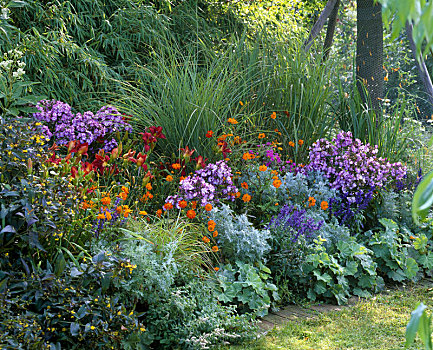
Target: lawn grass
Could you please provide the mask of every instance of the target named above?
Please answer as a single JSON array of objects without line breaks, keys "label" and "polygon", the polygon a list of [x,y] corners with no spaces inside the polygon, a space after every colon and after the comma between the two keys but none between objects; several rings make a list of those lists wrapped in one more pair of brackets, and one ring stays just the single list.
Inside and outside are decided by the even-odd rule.
[{"label": "lawn grass", "polygon": [[[352,307],[339,311],[335,311],[320,315],[314,319],[291,322],[271,331],[265,336],[253,343],[236,346],[232,346],[226,349],[249,349],[253,350],[264,349],[301,349],[327,350],[372,349],[379,350],[404,349],[405,335],[405,328],[417,303],[421,301],[428,306],[429,314],[433,311],[433,288],[414,286],[399,290],[389,290],[368,300],[364,300]],[[423,349],[422,342],[418,339],[410,349]]]}]

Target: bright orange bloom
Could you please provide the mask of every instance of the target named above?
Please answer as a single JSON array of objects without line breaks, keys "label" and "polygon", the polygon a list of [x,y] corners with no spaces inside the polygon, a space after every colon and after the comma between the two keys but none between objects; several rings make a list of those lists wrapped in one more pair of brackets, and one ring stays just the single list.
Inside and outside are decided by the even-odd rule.
[{"label": "bright orange bloom", "polygon": [[236,198],[239,198],[241,194],[242,193],[238,192],[235,194]]},{"label": "bright orange bloom", "polygon": [[205,237],[202,237],[203,242],[208,243],[210,242],[210,239],[208,237],[204,236]]},{"label": "bright orange bloom", "polygon": [[139,214],[143,216],[149,215],[148,214],[144,209],[143,211],[139,211]]},{"label": "bright orange bloom", "polygon": [[151,183],[147,183],[146,185],[146,189],[150,191],[151,189],[152,191],[152,187]]},{"label": "bright orange bloom", "polygon": [[119,196],[122,200],[126,200],[127,196],[127,194],[128,193],[122,192],[120,194],[119,192],[118,198]]},{"label": "bright orange bloom", "polygon": [[261,139],[265,138],[265,134],[263,133],[259,133],[258,138]]},{"label": "bright orange bloom", "polygon": [[254,159],[255,157],[255,155],[251,153],[247,152],[248,153],[244,153],[242,158],[245,160],[247,160]]},{"label": "bright orange bloom", "polygon": [[178,163],[174,163],[173,165],[172,163],[172,168],[176,170],[180,169],[181,167],[182,166]]},{"label": "bright orange bloom", "polygon": [[106,217],[107,220],[111,220],[112,218],[112,216],[110,212],[106,211],[105,213]]},{"label": "bright orange bloom", "polygon": [[173,207],[172,203],[168,202],[164,204],[163,208],[167,210],[171,210]]},{"label": "bright orange bloom", "polygon": [[216,229],[213,233],[213,237],[217,237],[218,236],[218,232]]},{"label": "bright orange bloom", "polygon": [[187,213],[187,217],[191,219],[194,219],[196,215],[196,212],[193,210],[188,210]]},{"label": "bright orange bloom", "polygon": [[244,105],[242,101],[239,101],[239,103],[242,107]]},{"label": "bright orange bloom", "polygon": [[119,214],[121,214],[123,210],[122,207],[123,206],[117,206],[116,208],[116,212]]},{"label": "bright orange bloom", "polygon": [[105,205],[109,205],[111,202],[111,198],[108,196],[104,197],[103,197],[101,201],[102,204]]},{"label": "bright orange bloom", "polygon": [[217,273],[219,271],[219,267],[214,267],[214,269]]},{"label": "bright orange bloom", "polygon": [[251,196],[248,194],[244,194],[242,198],[242,199],[245,203],[250,201],[251,200]]},{"label": "bright orange bloom", "polygon": [[321,209],[324,210],[328,209],[328,202],[324,201],[322,201],[321,204]]},{"label": "bright orange bloom", "polygon": [[211,232],[215,230],[216,223],[212,220],[211,220],[209,221],[208,222],[208,230]]},{"label": "bright orange bloom", "polygon": [[197,202],[196,201],[192,201],[191,204],[192,209],[196,209],[197,206]]},{"label": "bright orange bloom", "polygon": [[241,187],[245,189],[248,189],[248,184],[246,182],[242,182],[244,183],[241,183]]},{"label": "bright orange bloom", "polygon": [[298,143],[301,147],[304,143],[304,142],[301,138],[298,142]]},{"label": "bright orange bloom", "polygon": [[236,119],[232,118],[228,118],[227,122],[233,124],[237,124],[238,122]]},{"label": "bright orange bloom", "polygon": [[154,197],[152,193],[148,192],[146,192],[146,196],[150,199],[152,199]]},{"label": "bright orange bloom", "polygon": [[281,180],[277,179],[276,178],[273,182],[273,186],[276,188],[279,188],[280,187],[282,183]]},{"label": "bright orange bloom", "polygon": [[309,203],[309,207],[315,206],[316,202],[316,201],[313,197],[309,197],[308,201]]},{"label": "bright orange bloom", "polygon": [[182,182],[186,177],[185,176],[181,176],[179,180],[179,182]]},{"label": "bright orange bloom", "polygon": [[124,210],[123,214],[126,219],[132,211],[128,206],[124,206]]},{"label": "bright orange bloom", "polygon": [[293,141],[290,141],[289,144],[289,146],[294,147],[295,145]]},{"label": "bright orange bloom", "polygon": [[212,210],[212,206],[209,202],[208,204],[206,204],[204,208],[205,208],[206,211],[211,211]]},{"label": "bright orange bloom", "polygon": [[273,112],[271,115],[271,119],[276,119],[277,115],[276,116],[276,112]]},{"label": "bright orange bloom", "polygon": [[213,136],[213,132],[214,131],[210,130],[206,133],[206,137],[209,138],[211,138]]},{"label": "bright orange bloom", "polygon": [[104,213],[101,213],[97,215],[97,219],[101,219],[99,220],[104,219],[106,218]]},{"label": "bright orange bloom", "polygon": [[181,200],[178,204],[181,209],[185,208],[187,206],[187,202],[185,200]]},{"label": "bright orange bloom", "polygon": [[156,213],[157,216],[160,217],[161,217],[163,211],[161,210],[163,209],[158,209]]},{"label": "bright orange bloom", "polygon": [[125,186],[122,186],[121,189],[121,191],[127,194],[129,194],[129,188]]},{"label": "bright orange bloom", "polygon": [[267,166],[265,165],[261,165],[259,168],[260,171],[266,171],[267,170]]},{"label": "bright orange bloom", "polygon": [[168,182],[169,182],[173,181],[173,177],[171,175],[167,175],[166,180]]},{"label": "bright orange bloom", "polygon": [[220,249],[216,246],[214,246],[211,248],[213,252],[216,252]]}]

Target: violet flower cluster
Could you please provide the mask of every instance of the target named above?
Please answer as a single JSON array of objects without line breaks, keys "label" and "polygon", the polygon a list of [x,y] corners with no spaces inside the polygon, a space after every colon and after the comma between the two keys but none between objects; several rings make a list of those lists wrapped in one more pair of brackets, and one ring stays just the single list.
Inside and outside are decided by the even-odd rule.
[{"label": "violet flower cluster", "polygon": [[317,237],[317,233],[323,225],[323,220],[317,222],[312,218],[307,216],[307,211],[304,209],[298,209],[291,205],[284,205],[277,216],[272,217],[269,224],[266,229],[273,231],[274,230],[283,230],[288,233],[292,233],[292,242],[296,242],[301,235],[307,240],[312,239]]},{"label": "violet flower cluster", "polygon": [[177,207],[179,210],[179,202],[183,200],[189,201],[194,200],[199,201],[201,206],[204,206],[209,203],[218,203],[220,199],[228,199],[233,201],[235,198],[235,194],[238,190],[232,181],[232,174],[230,168],[223,159],[215,164],[208,164],[205,168],[197,170],[194,175],[186,177],[181,183],[179,189],[179,194],[174,196],[167,197],[166,201]]},{"label": "violet flower cluster", "polygon": [[[267,167],[271,167],[274,168],[282,164],[282,161],[280,156],[275,150],[271,142],[267,142],[266,144],[261,144],[256,146],[263,152],[263,159],[264,163]],[[250,151],[250,153],[255,153],[251,151]]]},{"label": "violet flower cluster", "polygon": [[36,108],[40,111],[33,114],[34,118],[44,123],[41,129],[43,134],[47,137],[54,140],[57,144],[62,145],[66,144],[70,141],[78,140],[82,143],[86,143],[90,146],[93,142],[94,146],[96,141],[100,141],[103,149],[108,153],[117,146],[116,140],[109,136],[118,131],[132,131],[131,125],[125,121],[117,109],[111,106],[104,106],[95,114],[90,111],[74,114],[69,104],[54,100],[42,100],[37,103]]},{"label": "violet flower cluster", "polygon": [[[374,192],[374,188],[367,191],[361,190],[356,192],[352,194],[346,193],[341,193],[338,197],[330,198],[329,203],[330,210],[334,216],[338,219],[340,226],[350,222],[354,218],[356,214],[360,213],[367,208],[369,204],[373,198]],[[360,227],[362,228],[362,223],[360,223]]]},{"label": "violet flower cluster", "polygon": [[324,139],[320,139],[311,146],[309,156],[310,160],[310,164],[305,167],[305,171],[314,170],[319,171],[330,180],[331,187],[346,193],[362,190],[368,191],[372,188],[379,188],[384,186],[389,179],[396,180],[401,180],[406,173],[406,168],[399,162],[395,163],[391,163],[386,159],[377,156],[378,150],[377,145],[373,147],[368,144],[364,144],[358,139],[353,139],[351,132],[340,132],[331,142]]}]

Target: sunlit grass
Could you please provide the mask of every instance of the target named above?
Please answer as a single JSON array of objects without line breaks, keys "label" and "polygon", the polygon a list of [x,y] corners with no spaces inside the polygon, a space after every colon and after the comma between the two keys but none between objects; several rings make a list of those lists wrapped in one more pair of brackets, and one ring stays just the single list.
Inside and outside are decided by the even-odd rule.
[{"label": "sunlit grass", "polygon": [[[415,287],[397,291],[393,290],[361,302],[355,306],[339,311],[323,314],[314,319],[290,322],[270,332],[264,337],[253,343],[230,347],[230,349],[296,349],[333,350],[368,349],[383,350],[404,349],[405,329],[410,318],[410,314],[414,309],[417,303],[421,301],[429,306],[429,310],[433,310],[433,289]],[[423,347],[421,343],[418,339],[410,349],[419,349]]]}]

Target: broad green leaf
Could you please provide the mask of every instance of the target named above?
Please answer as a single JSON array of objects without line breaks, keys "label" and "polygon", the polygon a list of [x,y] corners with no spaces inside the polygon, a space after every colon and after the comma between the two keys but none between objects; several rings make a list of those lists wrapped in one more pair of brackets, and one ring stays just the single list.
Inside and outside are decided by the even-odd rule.
[{"label": "broad green leaf", "polygon": [[406,267],[405,269],[406,275],[409,279],[413,279],[416,275],[419,270],[419,267],[417,263],[414,259],[409,257],[406,262]]},{"label": "broad green leaf", "polygon": [[411,313],[411,318],[406,328],[406,339],[405,346],[406,348],[410,346],[413,342],[416,336],[416,334],[419,328],[420,321],[422,316],[425,312],[426,306],[422,303],[420,303],[418,307]]},{"label": "broad green leaf", "polygon": [[433,172],[430,172],[425,176],[419,184],[415,192],[414,197],[412,203],[412,213],[413,219],[415,223],[419,223],[419,218],[424,219],[428,215],[429,210],[433,203]]}]

